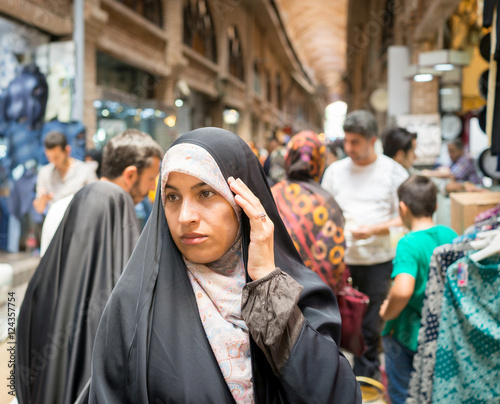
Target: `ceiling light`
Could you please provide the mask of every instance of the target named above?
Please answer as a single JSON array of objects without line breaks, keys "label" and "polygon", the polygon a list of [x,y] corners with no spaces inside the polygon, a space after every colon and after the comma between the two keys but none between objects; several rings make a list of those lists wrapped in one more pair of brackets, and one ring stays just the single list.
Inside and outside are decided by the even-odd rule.
[{"label": "ceiling light", "polygon": [[427,82],[432,81],[434,77],[432,74],[425,73],[421,73],[416,75],[415,75],[413,79],[416,82]]},{"label": "ceiling light", "polygon": [[453,70],[449,68],[450,65],[454,67],[461,67],[469,65],[472,56],[471,52],[467,52],[463,51],[446,49],[437,50],[426,52],[421,52],[418,56],[418,65],[426,67],[432,67],[437,70],[439,67],[446,66],[445,69],[439,71],[446,71]]},{"label": "ceiling light", "polygon": [[435,70],[438,71],[443,71],[443,72],[447,71],[451,71],[453,70],[455,66],[452,64],[447,63],[443,63],[441,64],[436,64],[434,67]]},{"label": "ceiling light", "polygon": [[176,118],[175,115],[169,115],[164,119],[164,123],[169,127],[171,128],[175,126],[176,122]]}]

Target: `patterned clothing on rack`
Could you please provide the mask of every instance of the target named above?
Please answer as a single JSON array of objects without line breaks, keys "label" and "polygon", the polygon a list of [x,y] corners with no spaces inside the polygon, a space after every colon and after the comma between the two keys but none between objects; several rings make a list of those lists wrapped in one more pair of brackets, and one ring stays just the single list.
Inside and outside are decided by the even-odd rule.
[{"label": "patterned clothing on rack", "polygon": [[[477,404],[497,403],[500,396],[500,299],[498,295],[500,288],[500,254],[481,261],[481,264],[472,260],[467,256],[450,266],[447,270],[437,346],[432,402],[436,404],[458,403]],[[459,286],[458,268],[462,264],[468,267],[467,285]]]},{"label": "patterned clothing on rack", "polygon": [[419,331],[417,352],[414,358],[413,365],[415,370],[412,374],[409,386],[407,404],[430,404],[432,399],[433,379],[435,363],[436,363],[436,351],[442,300],[444,288],[444,280],[447,268],[459,259],[463,257],[470,248],[470,245],[468,241],[461,243],[444,245],[435,249],[431,259],[422,312],[421,327]]},{"label": "patterned clothing on rack", "polygon": [[481,221],[492,218],[493,217],[500,218],[500,202],[497,206],[485,211],[478,214],[475,219],[475,223],[481,222]]},{"label": "patterned clothing on rack", "polygon": [[476,233],[492,230],[498,228],[500,225],[500,220],[499,222],[500,217],[496,216],[495,216],[484,220],[480,222],[476,222],[476,223],[466,228],[466,229],[463,234],[478,234]]}]

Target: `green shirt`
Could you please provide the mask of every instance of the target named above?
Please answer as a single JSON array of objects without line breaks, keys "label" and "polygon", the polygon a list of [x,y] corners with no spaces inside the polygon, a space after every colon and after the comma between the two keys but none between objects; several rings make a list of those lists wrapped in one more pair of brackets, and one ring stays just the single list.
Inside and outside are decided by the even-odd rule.
[{"label": "green shirt", "polygon": [[428,229],[417,231],[413,231],[405,235],[398,243],[395,257],[393,261],[393,271],[391,277],[393,279],[400,274],[409,274],[415,278],[415,289],[407,305],[396,319],[387,322],[382,332],[382,335],[391,335],[399,342],[406,347],[415,352],[417,351],[417,343],[424,297],[429,270],[430,260],[434,249],[441,245],[449,243],[457,236],[456,232],[449,228],[444,226],[439,225]]}]

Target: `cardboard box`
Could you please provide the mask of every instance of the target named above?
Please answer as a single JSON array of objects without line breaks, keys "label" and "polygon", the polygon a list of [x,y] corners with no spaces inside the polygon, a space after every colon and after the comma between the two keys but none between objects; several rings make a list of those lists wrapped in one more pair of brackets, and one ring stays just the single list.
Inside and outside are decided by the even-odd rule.
[{"label": "cardboard box", "polygon": [[500,192],[468,192],[464,193],[450,193],[451,205],[451,226],[459,235],[463,233],[465,229],[474,223],[475,218],[478,214],[496,206],[500,203]]}]

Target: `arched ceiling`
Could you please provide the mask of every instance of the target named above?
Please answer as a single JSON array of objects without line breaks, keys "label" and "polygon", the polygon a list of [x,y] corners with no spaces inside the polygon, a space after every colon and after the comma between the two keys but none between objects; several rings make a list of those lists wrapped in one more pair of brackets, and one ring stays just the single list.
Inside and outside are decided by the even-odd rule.
[{"label": "arched ceiling", "polygon": [[306,71],[311,72],[318,84],[326,88],[327,96],[331,101],[341,98],[344,94],[344,87],[342,77],[346,69],[347,25],[348,0],[287,0],[275,0],[279,10],[288,34],[299,57],[306,67]]}]

